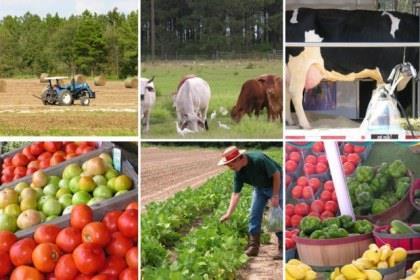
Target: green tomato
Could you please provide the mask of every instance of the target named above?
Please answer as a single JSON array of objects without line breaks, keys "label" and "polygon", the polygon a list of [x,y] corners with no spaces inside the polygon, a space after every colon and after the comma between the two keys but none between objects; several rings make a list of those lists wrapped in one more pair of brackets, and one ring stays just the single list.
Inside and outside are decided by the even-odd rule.
[{"label": "green tomato", "polygon": [[79,191],[74,194],[72,198],[72,203],[73,205],[82,204],[87,204],[92,197],[88,192],[84,191]]},{"label": "green tomato", "polygon": [[93,192],[93,196],[97,198],[102,198],[107,199],[112,197],[113,195],[113,190],[108,187],[104,185],[99,185]]},{"label": "green tomato", "polygon": [[54,185],[58,187],[59,185],[59,181],[60,183],[61,178],[57,176],[50,176],[49,179],[48,184],[50,184]]},{"label": "green tomato", "polygon": [[129,190],[133,187],[133,183],[131,178],[126,175],[121,175],[117,177],[116,178],[114,182],[114,188],[116,191]]},{"label": "green tomato", "polygon": [[64,194],[59,198],[59,202],[63,207],[64,208],[65,208],[72,205],[72,195],[70,194]]},{"label": "green tomato", "polygon": [[119,172],[117,170],[113,169],[108,169],[106,173],[105,174],[106,179],[109,180],[112,178],[114,178],[118,176],[119,174]]},{"label": "green tomato", "polygon": [[42,188],[31,188],[36,191],[37,199],[39,200],[43,195],[44,197],[44,194]]},{"label": "green tomato", "polygon": [[42,212],[44,212],[48,218],[49,215],[50,216],[56,216],[60,215],[63,209],[62,208],[61,204],[55,198],[51,198],[47,200],[46,200],[43,205],[42,208]]},{"label": "green tomato", "polygon": [[76,176],[72,178],[69,183],[69,188],[71,191],[71,192],[75,194],[76,193],[80,190],[79,188],[79,184],[80,176]]},{"label": "green tomato", "polygon": [[117,177],[112,177],[114,178],[109,179],[107,183],[107,186],[114,191],[116,191],[115,186],[115,182]]},{"label": "green tomato", "polygon": [[118,196],[128,192],[127,190],[122,190],[117,192],[116,191],[115,196]]},{"label": "green tomato", "polygon": [[51,215],[53,216],[48,216],[45,221],[47,222],[55,219],[59,217],[55,215]]},{"label": "green tomato", "polygon": [[71,194],[71,191],[67,188],[62,188],[58,189],[58,190],[55,196],[58,198],[59,198],[64,195],[67,194]]},{"label": "green tomato", "polygon": [[107,179],[102,175],[97,175],[93,177],[93,179],[97,186],[102,185],[106,185],[107,183]]},{"label": "green tomato", "polygon": [[45,195],[41,197],[38,201],[38,209],[41,210],[42,210],[42,208],[45,202],[50,199],[53,198],[51,199],[55,199],[55,197],[50,195]]},{"label": "green tomato", "polygon": [[93,205],[101,202],[105,200],[104,198],[97,197],[93,197],[95,198],[90,199],[88,203],[87,204],[88,206],[92,206]]},{"label": "green tomato", "polygon": [[24,210],[32,209],[36,210],[38,205],[36,197],[30,197],[23,199],[20,203],[20,207],[21,211],[26,211]]},{"label": "green tomato", "polygon": [[21,212],[19,205],[15,204],[11,204],[5,207],[7,208],[4,209],[4,213],[10,216],[14,217],[18,217]]},{"label": "green tomato", "polygon": [[58,186],[61,188],[69,188],[69,185],[70,179],[63,178],[59,181]]},{"label": "green tomato", "polygon": [[16,192],[21,193],[22,190],[26,188],[28,188],[31,186],[27,183],[25,182],[21,182],[17,184],[14,189]]},{"label": "green tomato", "polygon": [[10,231],[11,232],[15,232],[17,229],[17,221],[16,217],[11,216],[4,213],[1,213],[0,216],[0,230]]},{"label": "green tomato", "polygon": [[73,207],[73,205],[69,205],[71,206],[67,206],[63,211],[62,215],[65,215],[70,214]]},{"label": "green tomato", "polygon": [[51,184],[49,184],[43,188],[43,192],[46,196],[47,195],[55,196],[59,188],[58,185],[56,185],[49,183]]}]

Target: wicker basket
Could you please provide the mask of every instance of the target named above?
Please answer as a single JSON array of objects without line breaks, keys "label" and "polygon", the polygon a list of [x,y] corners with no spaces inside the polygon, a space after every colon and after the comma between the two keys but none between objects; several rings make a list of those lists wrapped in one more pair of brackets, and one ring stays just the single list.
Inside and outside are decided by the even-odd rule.
[{"label": "wicker basket", "polygon": [[296,246],[300,260],[309,265],[316,271],[324,271],[333,270],[335,267],[345,265],[358,258],[368,249],[369,245],[373,242],[373,238],[372,234],[364,234],[362,235],[355,235],[343,238],[329,239],[313,239],[298,237],[295,238]]}]

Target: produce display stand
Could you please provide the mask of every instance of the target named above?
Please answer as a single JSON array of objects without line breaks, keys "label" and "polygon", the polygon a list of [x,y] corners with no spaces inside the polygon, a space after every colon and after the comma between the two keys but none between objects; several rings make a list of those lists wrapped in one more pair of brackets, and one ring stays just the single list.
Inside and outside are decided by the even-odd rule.
[{"label": "produce display stand", "polygon": [[[54,175],[55,170],[62,168],[62,169],[69,164],[74,163],[79,163],[85,161],[85,160],[99,155],[104,152],[112,152],[113,145],[109,142],[98,142],[98,147],[94,150],[85,154],[83,154],[62,162],[54,166],[49,167],[45,169],[43,169],[47,175]],[[20,182],[30,182],[32,175],[27,175],[11,182],[0,185],[0,190],[17,184]],[[13,156],[18,153],[22,152],[25,147],[30,146],[30,144],[20,148],[4,154],[0,155],[0,166],[5,158]]]}]

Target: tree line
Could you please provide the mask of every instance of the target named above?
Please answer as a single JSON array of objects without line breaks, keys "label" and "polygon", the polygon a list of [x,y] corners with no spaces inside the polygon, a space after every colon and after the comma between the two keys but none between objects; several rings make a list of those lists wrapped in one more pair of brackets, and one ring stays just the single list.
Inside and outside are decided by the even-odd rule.
[{"label": "tree line", "polygon": [[175,0],[171,1],[161,0],[142,0],[141,21],[141,48],[143,54],[161,57],[171,56],[175,54],[202,54],[209,55],[219,52],[237,52],[241,53],[254,52],[265,52],[282,48],[282,0]]},{"label": "tree line", "polygon": [[81,73],[87,75],[95,75],[103,73],[109,76],[121,78],[131,75],[137,75],[138,69],[138,11],[134,11],[128,14],[120,13],[116,8],[104,15],[100,15],[86,11],[79,15],[73,15],[67,18],[49,14],[43,18],[29,12],[22,16],[7,16],[0,20],[0,77],[8,77],[22,75],[37,75],[43,73],[71,75],[75,73]]}]

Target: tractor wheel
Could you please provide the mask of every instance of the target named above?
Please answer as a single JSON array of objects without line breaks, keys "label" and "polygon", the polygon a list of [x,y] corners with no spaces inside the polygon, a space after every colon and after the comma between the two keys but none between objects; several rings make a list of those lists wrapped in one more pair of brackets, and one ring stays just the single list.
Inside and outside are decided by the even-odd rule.
[{"label": "tractor wheel", "polygon": [[80,98],[80,102],[82,106],[89,106],[90,102],[89,94],[87,92],[83,92],[81,97]]},{"label": "tractor wheel", "polygon": [[55,92],[52,90],[48,88],[46,88],[43,92],[41,96],[41,99],[44,105],[51,105],[55,104]]},{"label": "tractor wheel", "polygon": [[68,91],[63,91],[60,96],[60,105],[63,105],[68,106],[72,104],[73,102],[73,98],[70,92]]}]

